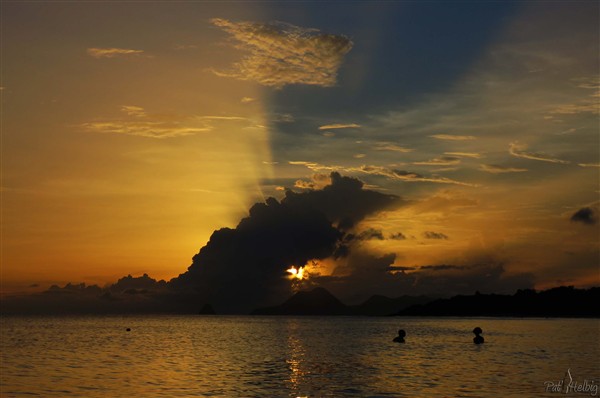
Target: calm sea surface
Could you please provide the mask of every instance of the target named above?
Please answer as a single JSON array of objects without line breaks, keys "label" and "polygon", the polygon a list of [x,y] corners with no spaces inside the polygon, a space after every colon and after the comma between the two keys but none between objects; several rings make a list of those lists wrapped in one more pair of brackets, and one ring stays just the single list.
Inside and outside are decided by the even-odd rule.
[{"label": "calm sea surface", "polygon": [[[426,397],[528,397],[593,396],[593,389],[586,392],[567,391],[564,384],[561,392],[546,392],[547,382],[569,381],[567,369],[576,384],[600,384],[600,321],[596,319],[496,319],[315,317],[163,316],[91,317],[6,317],[1,320],[1,339],[0,396],[5,397],[35,396],[88,397]],[[483,327],[486,343],[480,346],[473,345],[471,330],[476,326]],[[400,327],[407,331],[406,344],[391,343]]]}]

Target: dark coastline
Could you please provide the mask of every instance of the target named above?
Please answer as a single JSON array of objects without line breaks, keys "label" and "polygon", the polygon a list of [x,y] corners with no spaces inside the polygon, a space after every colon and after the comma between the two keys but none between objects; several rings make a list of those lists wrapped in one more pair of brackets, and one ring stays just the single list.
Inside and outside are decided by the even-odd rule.
[{"label": "dark coastline", "polygon": [[[346,306],[325,289],[318,288],[308,292],[299,292],[279,306],[261,308],[253,311],[252,315],[339,315],[433,317],[494,317],[503,318],[507,317],[520,318],[528,317],[543,318],[600,318],[600,307],[596,304],[600,298],[600,288],[580,289],[570,287],[560,287],[538,292],[530,289],[517,291],[514,295],[486,294],[460,295],[445,299],[428,299],[424,296],[417,297],[405,296],[395,299],[391,299],[381,296],[374,296],[361,305],[355,306]],[[396,305],[396,309],[389,312],[390,306]]]}]

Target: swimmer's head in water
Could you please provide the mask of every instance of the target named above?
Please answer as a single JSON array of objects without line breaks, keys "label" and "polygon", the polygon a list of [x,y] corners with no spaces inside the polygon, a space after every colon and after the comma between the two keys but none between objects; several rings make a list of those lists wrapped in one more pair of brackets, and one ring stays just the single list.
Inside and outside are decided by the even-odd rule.
[{"label": "swimmer's head in water", "polygon": [[482,329],[480,327],[476,327],[473,329],[473,333],[476,335],[478,335],[482,333]]},{"label": "swimmer's head in water", "polygon": [[406,336],[406,332],[402,329],[401,328],[398,332],[398,335],[403,338]]}]

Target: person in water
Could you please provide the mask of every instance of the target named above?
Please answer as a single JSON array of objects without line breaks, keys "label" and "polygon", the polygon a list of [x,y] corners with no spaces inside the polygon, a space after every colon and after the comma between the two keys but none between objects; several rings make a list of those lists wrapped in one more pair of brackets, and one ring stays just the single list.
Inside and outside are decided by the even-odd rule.
[{"label": "person in water", "polygon": [[473,341],[475,344],[482,344],[484,343],[484,339],[481,335],[482,333],[482,329],[479,327],[477,327],[473,329],[473,333],[475,334]]},{"label": "person in water", "polygon": [[393,342],[404,343],[405,343],[404,337],[406,336],[406,332],[402,329],[401,328],[398,332],[398,336],[393,339]]}]

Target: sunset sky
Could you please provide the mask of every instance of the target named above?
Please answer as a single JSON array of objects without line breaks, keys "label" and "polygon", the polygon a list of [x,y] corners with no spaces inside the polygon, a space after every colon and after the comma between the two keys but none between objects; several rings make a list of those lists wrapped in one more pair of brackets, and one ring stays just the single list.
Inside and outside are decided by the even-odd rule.
[{"label": "sunset sky", "polygon": [[352,262],[386,259],[385,272],[412,274],[433,280],[422,289],[457,291],[462,282],[494,276],[498,283],[484,285],[495,290],[516,275],[539,289],[560,285],[600,285],[600,147],[599,6],[597,2],[113,2],[2,2],[2,254],[1,293],[32,292],[69,282],[104,285],[128,274],[168,280],[184,272],[215,230],[236,226],[255,203],[284,197],[286,188],[299,193],[324,189],[337,174],[362,180],[363,189],[400,197],[396,206],[371,212],[352,227],[354,257],[319,259],[311,271],[322,276],[359,272]]}]

